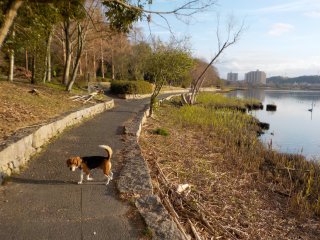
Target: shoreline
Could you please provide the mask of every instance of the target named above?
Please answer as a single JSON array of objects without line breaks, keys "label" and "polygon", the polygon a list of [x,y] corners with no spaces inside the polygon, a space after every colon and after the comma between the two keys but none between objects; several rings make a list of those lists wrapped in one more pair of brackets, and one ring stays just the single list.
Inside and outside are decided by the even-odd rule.
[{"label": "shoreline", "polygon": [[[230,233],[225,232],[212,218],[212,213],[219,223],[240,231],[230,231],[235,238],[243,237],[258,236],[262,238],[273,236],[284,239],[300,235],[310,239],[320,233],[315,233],[311,226],[319,212],[312,199],[317,199],[317,175],[312,175],[307,166],[314,167],[314,173],[320,173],[320,169],[297,156],[277,153],[264,148],[260,142],[253,143],[253,135],[246,137],[236,131],[236,127],[228,133],[214,127],[207,128],[202,125],[195,125],[197,119],[191,119],[190,124],[186,117],[195,115],[195,111],[190,115],[186,115],[190,110],[198,107],[186,107],[184,112],[175,104],[165,103],[156,114],[156,120],[149,119],[143,130],[140,143],[144,157],[148,163],[153,180],[154,191],[160,196],[164,196],[162,192],[170,191],[169,198],[175,210],[183,219],[189,218],[201,235],[215,237],[223,236],[227,238],[231,237]],[[218,235],[214,235],[210,230],[205,227],[201,230],[197,226],[203,226],[201,220],[181,210],[175,203],[177,196],[172,192],[180,184],[191,184],[190,200],[195,197],[197,202],[207,209],[206,219]],[[153,133],[157,128],[166,130],[169,136],[158,135]],[[159,166],[169,184],[164,184],[159,177],[159,168],[154,166]],[[178,122],[171,120],[176,118],[175,112],[183,115]],[[187,203],[182,200],[184,207],[194,212]],[[295,185],[290,181],[295,178],[301,184]],[[260,222],[267,223],[262,230],[259,226]],[[229,216],[235,218],[227,223],[225,221]],[[226,212],[222,211],[227,205],[231,210]],[[189,226],[187,222],[179,221],[185,226]],[[298,226],[304,222],[304,227],[299,229]],[[296,229],[288,233],[288,228]],[[313,183],[309,181],[312,177],[314,179]],[[304,194],[309,190],[308,197]],[[247,218],[252,214],[254,218]],[[239,224],[246,221],[246,225]],[[198,112],[203,115],[204,111]]]}]

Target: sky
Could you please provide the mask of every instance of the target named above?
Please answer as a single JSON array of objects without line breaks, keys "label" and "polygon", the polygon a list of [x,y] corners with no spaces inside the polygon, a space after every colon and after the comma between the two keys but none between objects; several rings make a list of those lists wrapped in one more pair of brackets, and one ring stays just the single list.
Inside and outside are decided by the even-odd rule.
[{"label": "sky", "polygon": [[[240,80],[244,78],[244,73],[251,71],[260,70],[266,72],[267,77],[276,76],[292,77],[304,75],[320,75],[320,0],[218,0],[216,4],[206,11],[195,15],[191,18],[181,20],[171,16],[167,16],[171,31],[178,38],[189,38],[191,48],[194,57],[202,58],[210,61],[217,51],[217,39],[216,34],[218,13],[220,18],[220,39],[225,39],[225,28],[227,20],[232,16],[238,25],[245,21],[245,30],[236,44],[225,50],[223,54],[215,65],[219,71],[220,77],[225,78],[228,72],[238,72]],[[146,36],[157,36],[165,41],[169,39],[171,34],[164,19],[152,15],[152,22],[148,25],[145,21],[138,24],[143,30]],[[180,0],[154,0],[152,5],[146,8],[152,10],[164,10],[173,9],[186,1]]]}]

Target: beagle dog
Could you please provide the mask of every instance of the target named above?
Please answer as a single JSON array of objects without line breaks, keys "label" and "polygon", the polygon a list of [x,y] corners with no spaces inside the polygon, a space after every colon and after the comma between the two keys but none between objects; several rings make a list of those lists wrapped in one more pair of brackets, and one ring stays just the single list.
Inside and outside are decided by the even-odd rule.
[{"label": "beagle dog", "polygon": [[108,185],[111,179],[112,181],[113,177],[113,174],[111,170],[111,162],[112,152],[113,154],[111,147],[110,147],[106,145],[99,145],[99,147],[105,150],[106,150],[107,155],[106,157],[102,156],[94,156],[82,157],[76,156],[78,157],[72,157],[67,160],[67,164],[68,168],[70,168],[71,171],[75,171],[78,167],[81,171],[80,180],[77,184],[82,184],[83,180],[84,172],[86,175],[86,177],[88,181],[92,180],[94,179],[90,177],[90,170],[97,168],[101,168],[102,169],[104,174],[107,178],[107,180],[105,184]]}]

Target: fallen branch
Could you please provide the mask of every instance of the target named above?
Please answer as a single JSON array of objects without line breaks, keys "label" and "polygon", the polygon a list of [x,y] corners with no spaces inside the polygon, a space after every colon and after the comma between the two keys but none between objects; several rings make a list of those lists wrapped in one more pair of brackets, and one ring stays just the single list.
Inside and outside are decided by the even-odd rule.
[{"label": "fallen branch", "polygon": [[[215,235],[215,230],[206,218],[205,216],[208,216],[212,218],[220,228],[222,230],[227,234],[228,234],[231,239],[238,239],[220,223],[219,223],[217,219],[209,213],[200,205],[197,202],[194,198],[188,199],[187,196],[181,195],[176,192],[176,190],[173,185],[169,183],[164,174],[162,170],[156,161],[154,161],[156,167],[158,172],[157,178],[160,183],[169,190],[171,194],[174,199],[179,199],[181,203],[181,207],[183,202],[186,206],[193,211],[193,215],[199,220],[203,223],[207,230],[210,234]],[[174,220],[177,221],[176,217],[173,217]],[[183,212],[187,212],[185,208]],[[190,215],[189,212],[188,215]]]},{"label": "fallen branch", "polygon": [[196,230],[196,229],[190,219],[188,219],[188,222],[190,226],[192,232],[196,239],[197,240],[202,240],[199,234]]},{"label": "fallen branch", "polygon": [[37,89],[33,89],[29,91],[30,94],[31,92],[31,94],[39,96],[40,94],[40,93]]},{"label": "fallen branch", "polygon": [[70,97],[68,98],[71,99],[73,100],[71,101],[83,101],[83,103],[86,103],[93,99],[96,95],[100,93],[99,91],[95,91],[97,92],[93,92],[87,95],[78,95]]}]

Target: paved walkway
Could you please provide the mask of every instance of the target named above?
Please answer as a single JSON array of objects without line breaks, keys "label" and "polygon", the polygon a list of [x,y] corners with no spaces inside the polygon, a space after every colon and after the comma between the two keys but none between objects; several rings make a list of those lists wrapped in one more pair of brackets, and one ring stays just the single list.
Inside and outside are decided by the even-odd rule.
[{"label": "paved walkway", "polygon": [[132,219],[132,208],[126,203],[118,199],[115,181],[106,186],[101,183],[104,178],[100,170],[95,170],[92,175],[94,182],[81,185],[75,184],[79,179],[80,171],[72,172],[66,167],[66,159],[74,155],[87,156],[104,154],[104,150],[98,148],[98,144],[106,144],[111,146],[115,153],[113,159],[115,179],[119,173],[119,166],[117,154],[123,147],[120,134],[122,129],[123,123],[135,115],[138,111],[142,109],[147,100],[128,101],[124,100],[115,100],[115,109],[107,111],[88,121],[66,132],[56,140],[49,144],[45,150],[31,161],[28,167],[23,173],[12,178],[6,186],[0,188],[0,239],[21,239],[25,240],[50,239],[127,239],[139,239],[145,227],[140,218]]}]

